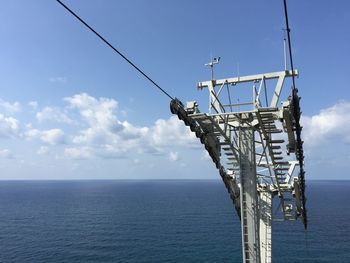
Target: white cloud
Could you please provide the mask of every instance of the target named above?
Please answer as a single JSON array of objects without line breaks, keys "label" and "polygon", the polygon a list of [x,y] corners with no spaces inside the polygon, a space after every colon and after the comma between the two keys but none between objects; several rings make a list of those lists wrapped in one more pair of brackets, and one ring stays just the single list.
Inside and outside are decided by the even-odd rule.
[{"label": "white cloud", "polygon": [[[136,157],[131,153],[159,154],[166,155],[165,148],[177,146],[193,148],[200,144],[192,132],[175,116],[173,116],[166,120],[160,119],[148,127],[137,127],[127,121],[120,121],[116,114],[117,112],[118,102],[113,99],[107,98],[96,98],[84,93],[83,93],[64,98],[68,105],[64,110],[57,107],[46,107],[36,113],[36,117],[39,122],[53,121],[61,123],[72,123],[73,121],[69,116],[77,116],[73,111],[78,112],[78,118],[73,122],[80,123],[74,128],[83,127],[79,130],[75,130],[70,129],[68,136],[61,128],[56,128],[43,130],[35,127],[30,123],[26,125],[26,130],[23,134],[23,138],[30,140],[35,140],[40,141],[45,144],[37,150],[37,154],[42,155],[46,155],[54,150],[49,150],[48,145],[53,145],[66,144],[67,147],[64,152],[64,156],[76,159],[86,159],[94,157],[105,158],[124,158],[130,155],[134,158]],[[0,113],[0,137],[7,137],[19,134],[19,124],[17,120],[12,117],[6,117]],[[178,160],[178,152],[170,152],[169,159],[174,161]],[[38,102],[32,101],[27,104],[34,109],[38,106]]]},{"label": "white cloud", "polygon": [[179,160],[179,156],[178,152],[170,152],[169,155],[169,160],[172,161],[178,161]]},{"label": "white cloud", "polygon": [[87,127],[79,131],[73,138],[73,143],[80,145],[88,146],[92,148],[91,153],[102,158],[123,158],[129,150],[138,150],[142,143],[142,139],[146,134],[149,128],[138,128],[126,121],[123,122],[119,121],[115,113],[118,104],[114,99],[102,98],[97,99],[85,93],[81,93],[64,99],[69,103],[69,109],[77,109],[83,121]]},{"label": "white cloud", "polygon": [[111,133],[115,133],[123,129],[123,125],[117,118],[114,113],[114,111],[117,107],[117,103],[114,99],[101,98],[97,99],[92,97],[85,93],[77,94],[71,97],[63,99],[68,102],[70,106],[70,108],[77,109],[80,115],[89,128],[84,131],[82,131],[79,137],[79,142],[84,140],[87,142],[91,139],[93,142],[95,134],[98,138],[103,133],[107,134]]},{"label": "white cloud", "polygon": [[65,149],[64,154],[66,157],[79,160],[87,159],[91,157],[91,155],[90,150],[86,147],[70,147]]},{"label": "white cloud", "polygon": [[30,129],[26,132],[25,133],[25,137],[29,140],[33,140],[39,138],[41,133],[38,129]]},{"label": "white cloud", "polygon": [[10,103],[1,99],[0,100],[0,106],[5,112],[10,114],[14,114],[20,111],[21,110],[21,106],[19,102]]},{"label": "white cloud", "polygon": [[49,121],[53,121],[61,123],[72,123],[72,120],[63,112],[58,108],[50,107],[46,107],[41,111],[36,113],[36,117],[39,122]]},{"label": "white cloud", "polygon": [[116,100],[105,98],[95,98],[85,93],[81,93],[64,99],[69,105],[69,109],[76,109],[87,127],[79,131],[73,138],[73,143],[77,145],[86,146],[92,148],[90,156],[96,155],[102,158],[118,158],[125,157],[129,151],[135,151],[139,153],[165,154],[161,148],[178,145],[186,147],[196,147],[198,143],[196,138],[189,128],[184,125],[176,116],[172,116],[167,120],[159,119],[151,127],[137,127],[126,121],[121,122],[117,117],[116,112],[118,105]]},{"label": "white cloud", "polygon": [[121,123],[123,127],[120,132],[119,134],[124,140],[128,140],[135,139],[147,136],[149,132],[149,128],[147,127],[138,127],[134,126],[126,121],[125,121]]},{"label": "white cloud", "polygon": [[64,132],[60,129],[55,128],[57,129],[44,130],[32,129],[28,130],[25,134],[25,137],[30,140],[37,139],[38,139],[47,144],[52,145],[62,144],[66,143],[66,140]]},{"label": "white cloud", "polygon": [[28,107],[29,105],[32,109],[36,110],[38,107],[38,102],[36,101],[31,101],[28,103]]},{"label": "white cloud", "polygon": [[61,144],[62,144],[65,142],[64,133],[61,129],[49,129],[51,130],[42,131],[40,139],[44,142],[52,145]]},{"label": "white cloud", "polygon": [[184,125],[185,124],[176,117],[178,116],[172,116],[167,120],[160,119],[155,122],[154,126],[150,128],[148,136],[150,136],[152,143],[156,146],[182,145],[183,146],[195,147],[198,146],[198,140],[194,134],[188,127]]},{"label": "white cloud", "polygon": [[350,102],[339,102],[333,106],[325,109],[321,110],[319,114],[310,117],[306,116],[302,118],[302,125],[304,126],[303,133],[303,138],[305,142],[308,146],[316,146],[320,145],[325,142],[329,141],[350,143]]},{"label": "white cloud", "polygon": [[3,138],[9,137],[13,137],[18,135],[19,129],[19,121],[16,119],[12,117],[7,117],[2,114],[0,114],[0,137],[5,137]]},{"label": "white cloud", "polygon": [[113,130],[118,129],[118,125],[115,124],[119,124],[113,112],[117,107],[117,103],[114,99],[102,98],[97,99],[85,93],[80,93],[82,94],[77,94],[71,97],[63,99],[69,103],[71,108],[76,108],[79,112],[83,119],[91,126],[96,126],[102,128],[107,128]]},{"label": "white cloud", "polygon": [[38,149],[37,154],[40,155],[45,155],[49,154],[49,148],[46,146],[42,146]]},{"label": "white cloud", "polygon": [[14,158],[12,153],[7,149],[0,149],[0,158],[11,159],[13,159]]},{"label": "white cloud", "polygon": [[111,159],[120,158],[124,158],[127,156],[128,152],[129,149],[125,149],[125,147],[119,147],[116,145],[108,144],[104,144],[106,145],[101,145],[97,148],[94,148],[94,154],[104,159]]},{"label": "white cloud", "polygon": [[128,153],[127,149],[120,148],[115,145],[111,145],[107,144],[105,145],[99,145],[91,146],[87,145],[75,147],[67,147],[64,151],[65,158],[66,157],[76,159],[89,159],[94,157],[98,157],[104,159],[115,159],[126,158]]}]

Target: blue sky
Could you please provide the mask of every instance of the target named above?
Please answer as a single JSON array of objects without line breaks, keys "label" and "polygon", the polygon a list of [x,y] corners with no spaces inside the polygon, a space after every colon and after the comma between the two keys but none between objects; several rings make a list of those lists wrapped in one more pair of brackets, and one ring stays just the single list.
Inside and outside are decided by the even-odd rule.
[{"label": "blue sky", "polygon": [[[144,179],[153,178],[166,179],[183,178],[214,179],[219,178],[217,171],[204,153],[202,146],[181,123],[170,115],[169,100],[69,14],[55,1],[13,1],[2,1],[0,12],[0,159],[1,179]],[[215,72],[217,78],[236,76],[238,63],[240,76],[283,70],[283,36],[284,18],[282,1],[227,1],[162,1],[158,0],[100,1],[77,1],[65,0],[67,4],[172,95],[184,101],[197,100],[202,110],[207,109],[207,92],[196,90],[196,83],[210,78],[209,70],[203,66],[214,56],[222,56]],[[307,179],[347,179],[350,166],[350,116],[350,93],[348,84],[350,29],[350,1],[337,1],[331,4],[326,1],[306,0],[289,2],[289,10],[295,66],[300,73],[297,83],[302,100]]]}]

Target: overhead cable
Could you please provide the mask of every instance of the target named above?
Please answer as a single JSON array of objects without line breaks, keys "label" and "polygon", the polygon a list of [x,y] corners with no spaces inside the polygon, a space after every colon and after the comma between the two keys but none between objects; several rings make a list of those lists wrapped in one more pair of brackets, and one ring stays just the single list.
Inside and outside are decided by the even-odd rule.
[{"label": "overhead cable", "polygon": [[288,42],[289,52],[290,64],[292,72],[293,89],[295,89],[295,78],[293,73],[294,71],[293,61],[292,52],[291,42],[290,33],[289,23],[288,18],[287,5],[286,0],[284,0],[284,11],[285,15],[286,27]]},{"label": "overhead cable", "polygon": [[300,98],[298,95],[298,90],[295,85],[294,68],[293,62],[291,42],[290,35],[290,31],[288,18],[287,5],[286,0],[284,0],[284,9],[288,42],[290,62],[292,73],[293,88],[292,89],[292,98],[294,107],[293,108],[293,113],[295,120],[296,132],[297,142],[296,146],[297,146],[296,152],[297,158],[299,162],[300,171],[299,172],[299,176],[301,191],[302,204],[303,208],[302,215],[305,229],[307,229],[307,222],[308,224],[307,215],[306,205],[305,188],[305,178],[304,161],[303,142],[301,138],[301,134],[302,128],[300,124],[300,114],[301,116],[300,107]]},{"label": "overhead cable", "polygon": [[148,80],[164,94],[171,99],[173,99],[173,97],[166,91],[162,88],[153,80],[137,66],[118,50],[110,43],[95,30],[89,25],[73,11],[66,5],[61,1],[59,0],[55,0],[63,7],[77,19],[86,27],[91,31],[100,39],[112,49],[127,62],[141,74]]}]

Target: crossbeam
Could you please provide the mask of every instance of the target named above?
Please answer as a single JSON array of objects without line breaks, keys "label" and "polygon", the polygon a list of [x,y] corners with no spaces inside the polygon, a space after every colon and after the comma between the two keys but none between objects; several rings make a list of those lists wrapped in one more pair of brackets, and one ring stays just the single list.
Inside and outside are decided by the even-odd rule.
[{"label": "crossbeam", "polygon": [[[222,113],[223,109],[222,104],[220,105],[218,97],[221,93],[219,91],[216,95],[214,87],[221,86],[220,91],[224,85],[229,85],[234,86],[243,83],[254,82],[254,83],[258,82],[262,82],[268,80],[277,79],[277,83],[270,103],[270,107],[277,107],[278,102],[283,85],[284,81],[286,77],[293,77],[298,76],[298,70],[286,70],[282,71],[269,73],[258,74],[256,75],[240,76],[231,78],[212,80],[197,83],[197,88],[200,89],[208,88],[210,92],[211,103],[210,107],[214,108],[217,113]],[[256,98],[250,103],[255,103]]]},{"label": "crossbeam", "polygon": [[217,80],[211,80],[207,81],[199,82],[197,86],[198,89],[202,89],[208,87],[212,85],[215,86],[219,86],[227,84],[234,85],[241,83],[250,82],[255,82],[260,81],[264,79],[266,80],[275,79],[282,77],[285,77],[298,76],[298,70],[293,70],[293,72],[290,70],[285,70],[287,71],[283,71],[268,73],[259,74],[246,76],[240,76],[232,78],[221,79]]}]

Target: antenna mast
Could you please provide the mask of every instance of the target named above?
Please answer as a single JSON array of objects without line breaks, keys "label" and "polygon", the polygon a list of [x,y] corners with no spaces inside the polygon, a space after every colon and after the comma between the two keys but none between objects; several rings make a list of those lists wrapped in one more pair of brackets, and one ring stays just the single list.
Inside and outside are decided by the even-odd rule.
[{"label": "antenna mast", "polygon": [[284,36],[283,39],[283,43],[284,59],[284,69],[287,70],[287,55],[286,51],[287,53],[286,48],[286,29],[282,29],[283,31]]},{"label": "antenna mast", "polygon": [[216,57],[212,58],[210,62],[205,64],[205,66],[209,66],[211,70],[211,80],[214,80],[214,66],[219,63],[220,59],[220,57],[216,58],[214,58]]}]

